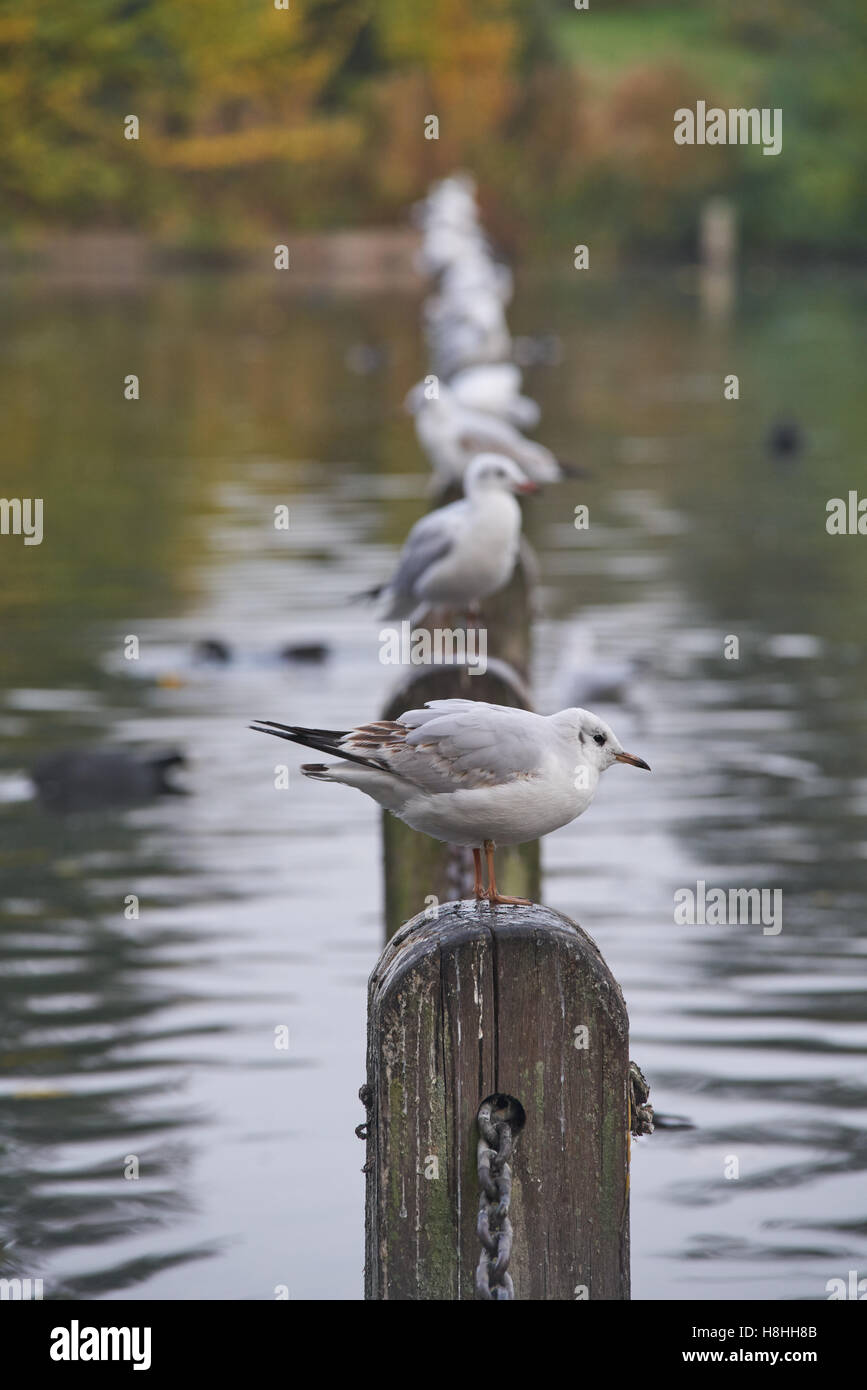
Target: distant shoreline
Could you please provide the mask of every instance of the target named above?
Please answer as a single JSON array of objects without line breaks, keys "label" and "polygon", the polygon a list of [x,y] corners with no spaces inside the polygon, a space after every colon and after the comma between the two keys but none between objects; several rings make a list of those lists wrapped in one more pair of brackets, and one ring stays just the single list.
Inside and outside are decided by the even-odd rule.
[{"label": "distant shoreline", "polygon": [[[133,289],[157,278],[194,273],[277,277],[275,288],[292,295],[295,291],[373,294],[388,292],[424,293],[429,281],[417,265],[418,233],[413,228],[385,226],[316,232],[286,233],[290,256],[289,270],[275,270],[275,245],[264,233],[259,250],[248,244],[199,248],[163,243],[145,234],[120,230],[40,231],[28,244],[23,237],[0,240],[0,285],[17,282],[91,291]],[[731,265],[734,277],[794,272],[809,277],[842,271],[864,271],[865,255],[823,254],[807,261],[794,250],[771,256],[761,249],[754,254],[736,254]],[[698,247],[676,255],[669,247],[656,253],[610,253],[595,260],[592,278],[600,283],[619,273],[676,274],[691,291],[695,276],[701,274],[701,258]],[[547,279],[545,265],[554,279],[572,273],[567,255],[558,266],[549,251],[544,257],[533,256],[520,267],[522,280]]]},{"label": "distant shoreline", "polygon": [[162,244],[145,235],[122,231],[41,232],[29,245],[22,240],[0,242],[0,279],[36,276],[42,281],[90,288],[131,286],[155,276],[175,272],[208,271],[268,274],[284,281],[286,290],[330,288],[373,292],[397,289],[420,289],[425,282],[414,261],[420,240],[413,229],[382,227],[289,235],[290,269],[278,272],[274,267],[275,244],[265,237],[258,251],[248,245],[208,250]]}]

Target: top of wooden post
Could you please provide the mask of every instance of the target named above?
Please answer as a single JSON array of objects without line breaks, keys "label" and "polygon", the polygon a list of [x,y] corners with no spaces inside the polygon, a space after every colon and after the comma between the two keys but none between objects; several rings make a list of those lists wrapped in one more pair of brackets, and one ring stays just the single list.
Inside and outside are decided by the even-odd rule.
[{"label": "top of wooden post", "polygon": [[387,944],[370,978],[368,1024],[367,1297],[374,1299],[472,1299],[480,1248],[476,1223],[480,1200],[477,1115],[481,1104],[490,1098],[517,1102],[524,1120],[512,1162],[510,1275],[518,1299],[628,1298],[628,1020],[621,991],[592,939],[569,919],[540,905],[500,906],[464,901],[444,904],[412,919]]},{"label": "top of wooden post", "polygon": [[404,924],[387,943],[370,977],[369,994],[371,1004],[389,994],[431,954],[454,950],[463,944],[513,941],[518,938],[538,941],[542,935],[549,944],[554,938],[566,953],[580,958],[586,980],[590,980],[605,1010],[624,1032],[628,1032],[628,1019],[622,992],[594,940],[579,926],[564,915],[541,905],[491,907],[488,903],[465,900],[443,903],[421,912]]}]

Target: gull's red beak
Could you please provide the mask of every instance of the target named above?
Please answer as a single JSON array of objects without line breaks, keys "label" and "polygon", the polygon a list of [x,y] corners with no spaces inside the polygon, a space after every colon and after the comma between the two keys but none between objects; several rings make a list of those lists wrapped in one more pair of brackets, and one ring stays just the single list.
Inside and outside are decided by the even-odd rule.
[{"label": "gull's red beak", "polygon": [[650,771],[651,769],[648,763],[642,759],[626,752],[622,752],[615,755],[615,760],[621,762],[629,764],[642,769]]},{"label": "gull's red beak", "polygon": [[516,485],[516,492],[523,494],[532,494],[539,491],[539,487],[535,482],[529,481]]}]

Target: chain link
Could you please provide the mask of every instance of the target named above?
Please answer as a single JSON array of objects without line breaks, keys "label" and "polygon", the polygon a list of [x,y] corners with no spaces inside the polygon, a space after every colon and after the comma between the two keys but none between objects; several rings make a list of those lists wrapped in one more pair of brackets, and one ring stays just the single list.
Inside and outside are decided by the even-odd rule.
[{"label": "chain link", "polygon": [[476,1115],[480,1135],[477,1152],[478,1175],[480,1190],[477,1232],[482,1247],[475,1277],[476,1297],[485,1300],[514,1300],[514,1285],[508,1270],[514,1232],[509,1217],[512,1182],[510,1161],[517,1133],[523,1124],[524,1116],[521,1106],[510,1097],[498,1095],[483,1100]]},{"label": "chain link", "polygon": [[640,1136],[652,1134],[654,1130],[654,1108],[649,1102],[650,1089],[645,1077],[635,1062],[629,1061],[629,1090],[630,1131],[633,1136]]}]

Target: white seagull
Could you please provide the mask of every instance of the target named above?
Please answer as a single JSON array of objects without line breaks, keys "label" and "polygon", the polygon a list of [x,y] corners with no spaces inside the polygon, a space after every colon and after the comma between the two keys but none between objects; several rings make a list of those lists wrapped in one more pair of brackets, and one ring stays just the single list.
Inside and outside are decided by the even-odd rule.
[{"label": "white seagull", "polygon": [[548,483],[560,480],[565,475],[555,455],[542,445],[525,437],[507,421],[485,412],[463,406],[445,383],[438,383],[438,396],[430,399],[425,393],[428,387],[422,382],[413,387],[406,397],[406,408],[414,417],[417,437],[433,468],[435,479],[440,488],[460,483],[472,458],[482,452],[493,452],[511,458],[534,483]]},{"label": "white seagull", "polygon": [[519,429],[533,428],[538,424],[541,412],[536,400],[521,394],[522,373],[519,367],[510,361],[469,366],[449,378],[448,388],[462,406],[504,418]]},{"label": "white seagull", "polygon": [[494,454],[482,454],[473,459],[466,473],[464,498],[426,514],[411,529],[390,582],[363,595],[388,600],[382,617],[394,619],[422,613],[434,605],[472,605],[503,587],[509,581],[519,552],[522,516],[514,494],[536,492],[536,487],[510,458]]},{"label": "white seagull", "polygon": [[508,266],[493,259],[486,249],[472,246],[442,271],[437,286],[436,298],[456,311],[469,298],[481,295],[496,297],[504,306],[511,299],[513,291],[513,276]]},{"label": "white seagull", "polygon": [[[575,707],[546,717],[524,710],[463,699],[430,700],[423,709],[408,710],[395,721],[376,721],[345,731],[316,730],[260,720],[250,727],[341,758],[339,763],[302,765],[302,772],[310,778],[355,786],[416,830],[447,843],[474,849],[475,897],[495,904],[524,902],[497,893],[493,856],[495,844],[508,845],[533,840],[574,820],[590,806],[602,771],[618,761],[649,770],[647,762],[624,751],[610,727],[594,714]],[[481,849],[487,857],[488,887],[482,885]]]},{"label": "white seagull", "polygon": [[485,293],[464,297],[457,305],[438,296],[427,299],[424,310],[424,331],[434,367],[439,375],[446,377],[471,365],[501,361],[511,357],[512,341],[503,305],[498,297]]}]

